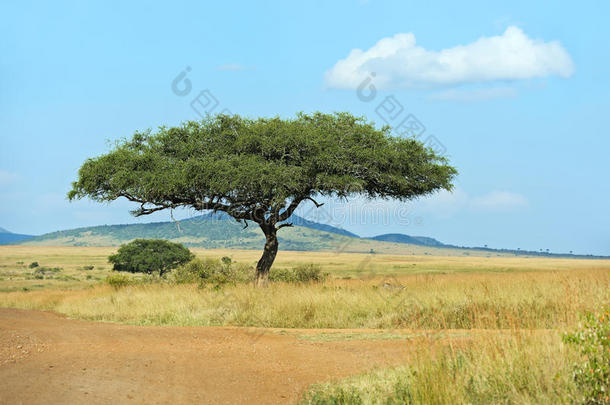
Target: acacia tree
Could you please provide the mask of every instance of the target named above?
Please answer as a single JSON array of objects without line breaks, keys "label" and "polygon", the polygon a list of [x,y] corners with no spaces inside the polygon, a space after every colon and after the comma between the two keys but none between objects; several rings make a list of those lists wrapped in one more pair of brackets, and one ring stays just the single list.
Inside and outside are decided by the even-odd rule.
[{"label": "acacia tree", "polygon": [[170,128],[162,127],[156,132],[136,132],[132,138],[118,142],[110,152],[88,160],[83,164],[68,196],[70,200],[87,197],[100,202],[109,202],[122,197],[141,205],[131,213],[136,216],[146,215],[160,210],[188,207],[198,210],[223,211],[248,227],[248,220],[258,224],[266,238],[263,254],[257,265],[256,285],[265,285],[278,250],[277,230],[292,225],[287,221],[301,202],[310,201],[318,207],[322,205],[315,200],[319,196],[346,198],[359,194],[372,198],[389,198],[405,201],[443,189],[451,190],[456,170],[444,159],[415,139],[391,137],[389,126],[377,130],[373,124],[347,113],[299,115],[292,119],[270,118],[249,119],[238,116],[220,115]]}]

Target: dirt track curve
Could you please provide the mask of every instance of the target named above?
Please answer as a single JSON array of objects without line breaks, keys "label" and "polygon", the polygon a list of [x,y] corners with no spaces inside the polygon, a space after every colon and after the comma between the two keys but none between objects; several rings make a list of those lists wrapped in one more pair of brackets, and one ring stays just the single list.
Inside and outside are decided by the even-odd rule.
[{"label": "dirt track curve", "polygon": [[210,327],[145,327],[72,320],[53,313],[0,308],[0,404],[165,404],[258,404],[295,403],[310,384],[347,376],[378,366],[403,363],[415,342],[406,340],[365,340],[314,342],[261,329]]}]

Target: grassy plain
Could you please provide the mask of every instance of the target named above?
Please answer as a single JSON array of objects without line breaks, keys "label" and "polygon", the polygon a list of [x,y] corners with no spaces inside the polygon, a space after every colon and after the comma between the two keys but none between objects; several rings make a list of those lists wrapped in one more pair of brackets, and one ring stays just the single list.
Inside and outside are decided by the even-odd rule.
[{"label": "grassy plain", "polygon": [[[571,377],[572,364],[578,360],[577,353],[561,342],[561,333],[578,327],[580,313],[596,310],[610,301],[610,261],[569,259],[510,257],[479,257],[280,251],[275,266],[290,267],[304,263],[319,263],[331,276],[325,283],[301,285],[273,284],[262,290],[246,285],[229,286],[221,289],[164,283],[146,283],[115,289],[102,282],[111,271],[106,259],[117,248],[2,246],[0,252],[0,306],[51,310],[76,318],[144,325],[221,325],[258,327],[265,333],[293,334],[299,339],[313,341],[376,339],[400,339],[418,341],[418,337],[434,335],[456,343],[440,349],[422,345],[403,367],[384,370],[312,387],[302,402],[312,404],[343,403],[556,403],[578,402],[580,394]],[[236,262],[254,263],[261,252],[250,250],[194,250],[199,257],[230,256]],[[35,260],[42,267],[60,267],[60,271],[38,278],[28,265]],[[324,328],[314,332],[299,328]]]}]

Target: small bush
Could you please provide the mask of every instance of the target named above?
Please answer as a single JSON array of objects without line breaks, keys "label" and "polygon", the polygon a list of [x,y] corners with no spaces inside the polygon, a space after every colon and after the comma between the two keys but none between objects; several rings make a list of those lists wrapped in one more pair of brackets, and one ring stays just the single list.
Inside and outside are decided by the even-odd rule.
[{"label": "small bush", "polygon": [[284,269],[280,268],[278,269],[272,268],[269,275],[269,280],[273,282],[301,283],[324,282],[330,273],[323,272],[319,265],[311,264],[307,265],[300,265],[293,269]]},{"label": "small bush", "polygon": [[116,254],[109,256],[109,262],[113,264],[113,270],[152,274],[157,272],[161,277],[167,272],[193,259],[194,255],[186,248],[180,244],[158,239],[137,239],[129,243],[121,246],[118,250]]},{"label": "small bush", "polygon": [[172,273],[174,282],[179,283],[189,283],[210,284],[218,285],[244,283],[252,281],[254,277],[254,269],[249,266],[232,262],[227,256],[219,260],[210,258],[201,259],[197,258],[179,267]]},{"label": "small bush", "polygon": [[40,275],[41,276],[46,276],[53,275],[62,271],[62,268],[56,267],[52,268],[46,267],[37,267],[35,271],[34,270],[34,275],[36,276]]},{"label": "small bush", "polygon": [[39,267],[39,263],[37,262],[34,262],[30,263],[28,267],[32,269],[33,268]]},{"label": "small bush", "polygon": [[86,266],[82,266],[82,269],[85,270],[93,270],[94,268],[94,266],[92,265],[88,265]]},{"label": "small bush", "polygon": [[116,289],[132,284],[132,281],[129,276],[128,276],[124,274],[111,274],[113,275],[108,275],[105,280],[105,282],[111,286]]},{"label": "small bush", "polygon": [[297,281],[295,273],[293,269],[283,268],[271,268],[269,276],[269,281],[273,282],[277,282],[296,283]]},{"label": "small bush", "polygon": [[577,346],[583,358],[582,362],[574,365],[574,379],[581,388],[584,395],[584,404],[609,404],[610,356],[610,306],[606,306],[599,314],[587,313],[584,318],[584,323],[581,330],[563,335],[564,342]]},{"label": "small bush", "polygon": [[294,270],[295,275],[298,282],[304,283],[311,282],[324,282],[330,273],[322,272],[321,266],[314,264],[310,264],[306,265],[297,266]]}]

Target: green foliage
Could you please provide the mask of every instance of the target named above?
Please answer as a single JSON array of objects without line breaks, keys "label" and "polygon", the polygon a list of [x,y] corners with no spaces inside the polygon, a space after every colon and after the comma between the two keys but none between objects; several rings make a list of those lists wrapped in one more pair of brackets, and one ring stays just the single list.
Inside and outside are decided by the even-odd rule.
[{"label": "green foliage", "polygon": [[217,286],[250,282],[254,279],[254,269],[249,266],[233,262],[228,256],[221,259],[206,258],[202,259],[196,258],[172,271],[173,281],[180,284],[185,283],[198,283],[201,285],[211,284]]},{"label": "green foliage", "polygon": [[133,283],[132,279],[128,276],[124,274],[111,274],[106,277],[105,282],[114,288],[117,289],[124,287]]},{"label": "green foliage", "polygon": [[372,123],[346,113],[324,114],[319,112],[309,115],[301,113],[294,119],[269,118],[250,119],[237,116],[220,115],[170,128],[162,127],[156,132],[136,132],[131,140],[119,141],[111,152],[86,161],[79,170],[78,178],[68,195],[69,200],[87,197],[99,202],[108,202],[122,197],[140,205],[132,213],[137,216],[150,214],[159,210],[185,207],[201,210],[223,211],[240,222],[255,221],[267,236],[264,254],[257,267],[257,280],[265,279],[278,251],[276,230],[292,224],[282,222],[288,220],[300,203],[310,200],[317,196],[349,197],[363,195],[372,198],[390,198],[405,201],[443,189],[450,190],[457,171],[441,156],[415,139],[391,137],[389,125],[377,130]]},{"label": "green foliage", "polygon": [[583,402],[587,404],[610,404],[609,384],[610,380],[610,306],[606,306],[600,313],[588,313],[584,316],[582,328],[576,332],[565,334],[563,338],[566,343],[572,344],[578,347],[583,360],[574,366],[574,378],[581,388],[584,395]]},{"label": "green foliage", "polygon": [[34,272],[34,274],[39,274],[46,275],[58,273],[58,272],[62,271],[62,268],[56,267],[52,268],[46,267],[38,267]]},{"label": "green foliage", "polygon": [[276,213],[288,203],[298,203],[316,195],[347,197],[359,194],[376,197],[406,200],[442,189],[452,189],[451,182],[457,172],[444,159],[415,139],[391,137],[388,126],[378,130],[370,123],[346,113],[327,114],[315,113],[310,115],[299,114],[294,119],[268,118],[250,119],[237,116],[218,115],[199,122],[187,122],[178,127],[162,127],[156,132],[136,132],[131,140],[119,141],[111,152],[86,161],[79,170],[78,179],[67,196],[71,199],[86,197],[102,202],[111,201],[121,197],[142,204],[134,215],[145,215],[159,209],[185,206],[197,209],[219,209],[250,220],[255,215]]},{"label": "green foliage", "polygon": [[39,263],[37,262],[34,262],[30,263],[28,267],[31,268],[35,268],[39,266]]},{"label": "green foliage", "polygon": [[277,282],[296,283],[296,278],[293,269],[287,268],[271,268],[269,275],[269,281],[273,282]]},{"label": "green foliage", "polygon": [[118,250],[116,254],[109,256],[109,262],[113,264],[113,269],[119,271],[125,271],[137,273],[144,273],[148,274],[157,273],[162,276],[168,271],[173,269],[191,260],[194,256],[189,250],[180,244],[158,239],[137,239],[129,243],[121,246]]},{"label": "green foliage", "polygon": [[408,365],[385,369],[380,369],[358,376],[354,376],[341,381],[314,385],[304,393],[300,405],[351,404],[384,405],[422,404],[560,404],[573,403],[573,393],[575,389],[569,375],[569,357],[560,352],[560,339],[537,338],[524,335],[498,338],[486,341],[481,339],[468,346],[432,350],[432,345],[427,349],[421,348],[410,355]]},{"label": "green foliage", "polygon": [[325,281],[329,274],[330,273],[323,272],[320,266],[315,264],[309,264],[305,265],[300,265],[295,268],[291,269],[279,268],[281,269],[271,269],[269,277],[269,280],[273,282],[302,283],[321,282]]},{"label": "green foliage", "polygon": [[55,277],[53,276],[62,271],[62,268],[56,267],[52,268],[46,267],[36,267],[36,269],[33,273],[34,279],[43,279],[45,278],[50,279],[54,278]]}]

